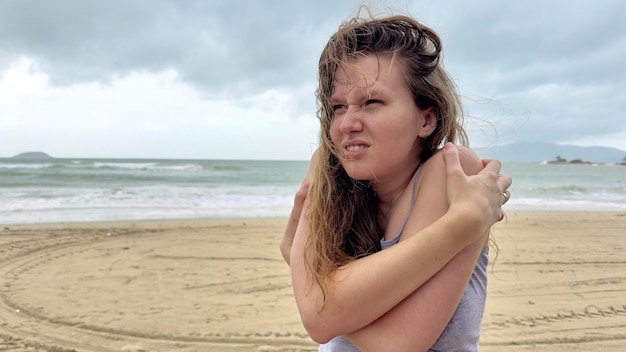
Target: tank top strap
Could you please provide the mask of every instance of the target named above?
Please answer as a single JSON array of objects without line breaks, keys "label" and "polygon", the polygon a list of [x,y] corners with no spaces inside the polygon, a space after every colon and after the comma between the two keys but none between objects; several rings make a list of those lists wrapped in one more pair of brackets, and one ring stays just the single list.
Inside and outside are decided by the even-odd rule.
[{"label": "tank top strap", "polygon": [[411,205],[410,210],[407,215],[399,231],[395,237],[389,240],[381,239],[381,245],[383,249],[387,248],[392,245],[397,243],[399,240],[411,215],[415,205],[415,193],[417,181],[422,168],[422,164],[420,164],[415,173],[413,177],[412,191],[411,196]]}]

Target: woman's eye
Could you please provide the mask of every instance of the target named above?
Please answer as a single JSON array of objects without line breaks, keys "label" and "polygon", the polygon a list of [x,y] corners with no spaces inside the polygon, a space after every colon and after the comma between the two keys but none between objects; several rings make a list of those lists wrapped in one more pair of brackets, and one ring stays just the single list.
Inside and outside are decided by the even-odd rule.
[{"label": "woman's eye", "polygon": [[346,107],[345,105],[337,104],[339,105],[334,105],[333,104],[332,109],[335,113],[336,112],[340,111],[347,108]]},{"label": "woman's eye", "polygon": [[365,102],[365,105],[369,105],[373,104],[382,103],[380,100],[370,99]]}]

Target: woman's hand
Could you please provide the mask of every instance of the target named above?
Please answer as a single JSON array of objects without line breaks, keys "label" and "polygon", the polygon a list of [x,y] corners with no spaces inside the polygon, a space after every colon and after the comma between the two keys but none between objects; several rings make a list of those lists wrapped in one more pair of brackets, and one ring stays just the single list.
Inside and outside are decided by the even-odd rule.
[{"label": "woman's hand", "polygon": [[313,181],[319,159],[318,150],[315,150],[311,158],[307,174],[294,198],[294,203],[280,245],[281,252],[287,264],[290,265],[290,254],[297,228],[304,206],[310,185]]},{"label": "woman's hand", "polygon": [[495,222],[500,221],[503,217],[502,205],[508,200],[508,189],[512,183],[511,177],[506,175],[500,175],[501,163],[497,160],[483,160],[484,167],[477,175],[467,176],[463,171],[460,164],[458,149],[453,143],[447,143],[444,148],[444,158],[446,162],[447,174],[447,196],[450,207],[450,211],[467,218],[468,222],[480,229],[479,234],[487,231]]},{"label": "woman's hand", "polygon": [[290,254],[293,241],[302,211],[305,200],[308,192],[309,183],[306,179],[295,194],[293,206],[281,241],[280,248],[283,257],[289,266],[290,261]]}]

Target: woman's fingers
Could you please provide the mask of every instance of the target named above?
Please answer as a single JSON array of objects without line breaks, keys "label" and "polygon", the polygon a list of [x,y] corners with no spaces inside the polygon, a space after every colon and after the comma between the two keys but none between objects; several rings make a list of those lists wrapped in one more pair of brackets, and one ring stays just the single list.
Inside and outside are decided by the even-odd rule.
[{"label": "woman's fingers", "polygon": [[292,238],[295,233],[295,228],[298,224],[299,220],[308,191],[309,183],[305,181],[301,185],[295,195],[292,210],[289,218],[288,227],[287,227],[292,233]]},{"label": "woman's fingers", "polygon": [[446,143],[444,147],[444,158],[446,163],[447,177],[457,178],[460,176],[464,175],[462,167],[460,163],[460,159],[458,149],[454,144],[450,143]]},{"label": "woman's fingers", "polygon": [[451,143],[447,143],[444,147],[444,158],[446,165],[446,178],[447,180],[446,185],[448,202],[451,204],[457,199],[456,195],[460,193],[466,181],[466,176],[460,163],[459,153],[457,147]]},{"label": "woman's fingers", "polygon": [[449,143],[444,148],[444,158],[446,162],[447,172],[447,190],[450,207],[459,209],[466,214],[472,214],[483,224],[485,229],[492,225],[503,218],[503,213],[501,208],[510,195],[507,190],[510,186],[512,182],[511,177],[506,175],[500,175],[501,165],[500,161],[496,160],[483,160],[483,164],[484,168],[475,175],[471,176],[466,176],[461,167],[457,147]]},{"label": "woman's fingers", "polygon": [[294,202],[292,208],[283,236],[280,247],[282,254],[288,265],[290,262],[290,252],[296,232],[299,221],[309,188],[309,183],[306,181],[301,185],[294,198]]},{"label": "woman's fingers", "polygon": [[504,199],[503,204],[506,204],[510,198],[510,193],[507,189],[507,191],[503,192],[503,197]]},{"label": "woman's fingers", "polygon": [[[498,176],[498,181],[497,179],[499,189],[502,193],[509,192],[508,190],[509,188],[512,184],[512,179],[511,177],[507,175],[502,174]],[[510,193],[507,194],[510,196]]]}]

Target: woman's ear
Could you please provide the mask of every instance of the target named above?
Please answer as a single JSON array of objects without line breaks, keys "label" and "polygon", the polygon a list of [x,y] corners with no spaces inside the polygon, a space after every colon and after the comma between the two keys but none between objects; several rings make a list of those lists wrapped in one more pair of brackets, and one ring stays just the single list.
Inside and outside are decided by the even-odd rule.
[{"label": "woman's ear", "polygon": [[430,136],[435,130],[437,126],[438,116],[438,110],[434,107],[430,107],[421,111],[422,115],[422,124],[419,128],[419,137],[426,138]]}]

